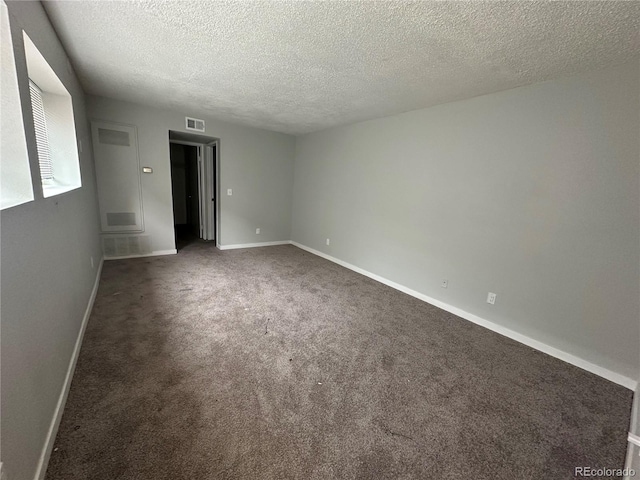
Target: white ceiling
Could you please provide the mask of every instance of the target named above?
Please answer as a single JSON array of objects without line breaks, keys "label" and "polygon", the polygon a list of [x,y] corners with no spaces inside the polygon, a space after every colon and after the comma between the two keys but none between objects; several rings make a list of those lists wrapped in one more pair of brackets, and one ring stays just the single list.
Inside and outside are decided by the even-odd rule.
[{"label": "white ceiling", "polygon": [[292,134],[299,134],[430,106],[603,67],[640,58],[640,2],[537,2],[517,1],[494,3],[467,2],[349,1],[335,2],[261,1],[138,2],[45,2],[45,7],[88,93],[144,104]]}]

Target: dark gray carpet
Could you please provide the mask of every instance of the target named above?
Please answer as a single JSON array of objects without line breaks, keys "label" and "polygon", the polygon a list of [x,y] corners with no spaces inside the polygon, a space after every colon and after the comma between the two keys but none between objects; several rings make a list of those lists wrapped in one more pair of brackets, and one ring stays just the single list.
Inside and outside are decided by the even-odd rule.
[{"label": "dark gray carpet", "polygon": [[488,479],[572,479],[574,466],[623,467],[632,392],[292,246],[284,246],[220,252],[208,244],[195,243],[174,256],[106,262],[46,479]]}]

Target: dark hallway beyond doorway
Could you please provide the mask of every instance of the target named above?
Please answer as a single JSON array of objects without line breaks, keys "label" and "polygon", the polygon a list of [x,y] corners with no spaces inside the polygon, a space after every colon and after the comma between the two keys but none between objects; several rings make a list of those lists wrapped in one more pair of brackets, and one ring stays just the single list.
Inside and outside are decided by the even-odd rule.
[{"label": "dark hallway beyond doorway", "polygon": [[174,227],[176,242],[176,248],[179,250],[200,238],[200,221],[198,183],[197,146],[172,143],[170,145],[171,178],[173,197]]}]

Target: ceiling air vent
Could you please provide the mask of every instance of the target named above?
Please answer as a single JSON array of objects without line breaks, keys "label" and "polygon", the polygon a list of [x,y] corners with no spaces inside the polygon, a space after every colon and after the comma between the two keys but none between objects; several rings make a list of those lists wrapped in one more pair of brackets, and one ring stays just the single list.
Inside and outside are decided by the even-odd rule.
[{"label": "ceiling air vent", "polygon": [[205,124],[204,120],[197,119],[189,117],[185,117],[186,123],[186,129],[189,130],[201,132],[205,132]]}]

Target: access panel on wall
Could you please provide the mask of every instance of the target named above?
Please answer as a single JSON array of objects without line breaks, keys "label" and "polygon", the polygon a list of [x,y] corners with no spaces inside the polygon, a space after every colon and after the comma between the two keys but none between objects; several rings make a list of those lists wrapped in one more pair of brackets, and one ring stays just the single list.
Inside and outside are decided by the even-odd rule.
[{"label": "access panel on wall", "polygon": [[114,123],[100,122],[92,122],[92,133],[102,232],[140,232],[144,230],[140,169],[137,139],[137,131],[135,126]]}]

